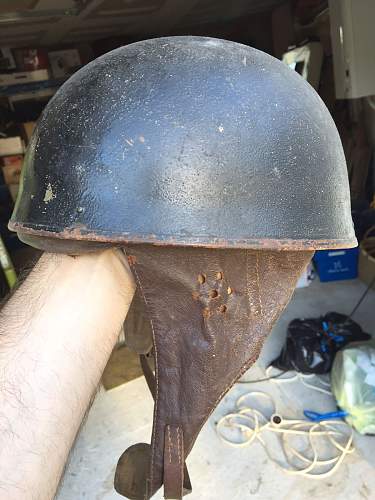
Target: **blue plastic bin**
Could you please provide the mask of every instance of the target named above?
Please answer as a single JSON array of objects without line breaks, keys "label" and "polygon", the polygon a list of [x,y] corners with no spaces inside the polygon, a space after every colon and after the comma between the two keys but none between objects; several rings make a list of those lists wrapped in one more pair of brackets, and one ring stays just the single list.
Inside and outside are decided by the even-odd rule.
[{"label": "blue plastic bin", "polygon": [[321,282],[326,282],[330,281],[354,279],[358,276],[358,263],[359,247],[350,249],[330,250],[325,250],[317,251],[313,259],[319,277]]}]

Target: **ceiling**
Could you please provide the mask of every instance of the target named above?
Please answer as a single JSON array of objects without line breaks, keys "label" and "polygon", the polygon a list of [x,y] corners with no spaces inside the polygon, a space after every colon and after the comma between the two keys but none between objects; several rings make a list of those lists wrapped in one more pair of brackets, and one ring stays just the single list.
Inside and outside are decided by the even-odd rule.
[{"label": "ceiling", "polygon": [[177,29],[186,30],[194,26],[231,20],[269,9],[284,2],[283,0],[90,0],[0,0],[0,46],[36,46],[53,45],[61,43],[81,43],[109,37],[139,37],[166,34]]}]

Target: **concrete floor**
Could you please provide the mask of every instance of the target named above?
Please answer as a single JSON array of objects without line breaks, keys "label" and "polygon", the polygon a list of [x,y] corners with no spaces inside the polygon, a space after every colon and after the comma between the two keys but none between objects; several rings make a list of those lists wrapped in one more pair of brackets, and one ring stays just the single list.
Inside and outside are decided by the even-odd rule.
[{"label": "concrete floor", "polygon": [[[259,500],[305,500],[316,497],[326,500],[342,499],[359,500],[375,498],[375,438],[355,435],[356,452],[347,457],[335,475],[323,480],[317,480],[287,475],[269,460],[263,448],[258,442],[244,448],[231,448],[218,439],[214,424],[220,416],[232,410],[238,396],[250,390],[259,390],[271,393],[277,403],[277,411],[287,418],[301,418],[303,408],[318,411],[328,411],[336,408],[332,397],[307,389],[298,382],[278,385],[274,381],[250,385],[236,385],[227,395],[204,427],[187,462],[193,485],[193,493],[188,497],[192,500],[242,500],[248,498]],[[113,500],[123,498],[113,491],[113,477],[117,459],[128,446],[141,441],[148,442],[151,431],[153,402],[142,378],[99,394],[91,410],[86,423],[78,439],[57,500]],[[312,317],[333,310],[343,313],[349,313],[365,288],[359,280],[322,284],[316,279],[309,288],[297,290],[291,302],[268,339],[257,364],[244,377],[250,379],[264,377],[265,369],[269,362],[277,356],[284,341],[288,322],[295,317]],[[370,292],[354,318],[366,331],[375,334],[375,292]],[[160,491],[154,498],[163,498]]]}]

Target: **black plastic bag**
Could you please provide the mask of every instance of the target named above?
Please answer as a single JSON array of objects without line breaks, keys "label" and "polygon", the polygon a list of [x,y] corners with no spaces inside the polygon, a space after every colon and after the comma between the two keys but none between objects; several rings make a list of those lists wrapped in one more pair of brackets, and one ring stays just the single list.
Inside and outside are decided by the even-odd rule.
[{"label": "black plastic bag", "polygon": [[270,364],[274,367],[284,371],[294,370],[299,372],[321,374],[328,373],[331,369],[335,355],[339,350],[350,342],[359,341],[367,341],[372,337],[363,331],[359,325],[345,315],[334,312],[332,312],[318,318],[304,319],[294,319],[288,326],[286,343],[283,348],[281,354]]}]

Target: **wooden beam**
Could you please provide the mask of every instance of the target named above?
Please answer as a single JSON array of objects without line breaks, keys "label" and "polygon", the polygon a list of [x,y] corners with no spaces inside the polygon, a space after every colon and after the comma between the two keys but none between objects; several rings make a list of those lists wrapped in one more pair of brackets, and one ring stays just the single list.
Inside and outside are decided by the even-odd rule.
[{"label": "wooden beam", "polygon": [[199,3],[199,0],[166,0],[159,10],[147,16],[145,16],[132,26],[128,28],[126,34],[139,35],[158,35],[167,34]]},{"label": "wooden beam", "polygon": [[39,42],[42,45],[49,45],[58,43],[64,41],[64,37],[70,33],[73,29],[79,27],[83,22],[86,17],[94,10],[102,4],[106,0],[93,0],[87,3],[80,13],[76,16],[65,16],[55,23],[52,23],[50,28],[41,38]]}]

